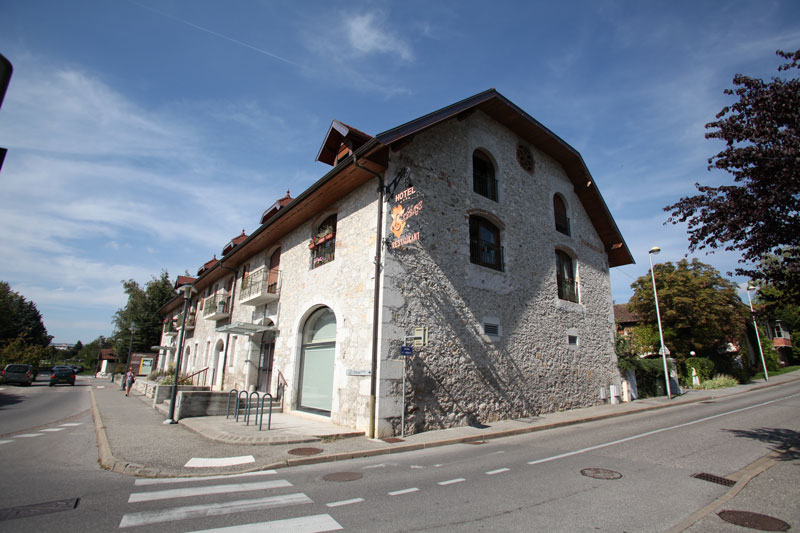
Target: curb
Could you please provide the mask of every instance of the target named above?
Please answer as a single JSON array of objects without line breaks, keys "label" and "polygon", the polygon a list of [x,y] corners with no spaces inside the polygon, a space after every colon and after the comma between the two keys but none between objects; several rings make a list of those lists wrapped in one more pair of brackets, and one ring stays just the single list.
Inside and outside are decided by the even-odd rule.
[{"label": "curb", "polygon": [[[338,461],[406,452],[470,442],[495,439],[554,429],[579,424],[697,403],[715,399],[713,395],[683,400],[676,400],[663,404],[631,409],[626,411],[601,414],[534,426],[495,431],[491,433],[450,438],[428,442],[399,444],[389,447],[321,455],[314,457],[289,458],[275,463],[263,465],[240,471],[244,473],[283,468],[287,467]],[[194,477],[202,474],[179,473],[154,469],[143,465],[120,460],[113,456],[92,388],[91,393],[92,407],[99,452],[99,462],[102,468],[127,475],[142,477]],[[724,396],[732,396],[800,380],[800,377],[778,383],[768,383]],[[232,444],[230,441],[222,441],[199,432],[186,424],[181,424],[187,429],[210,440]],[[742,487],[752,478],[755,474],[742,481]]]}]

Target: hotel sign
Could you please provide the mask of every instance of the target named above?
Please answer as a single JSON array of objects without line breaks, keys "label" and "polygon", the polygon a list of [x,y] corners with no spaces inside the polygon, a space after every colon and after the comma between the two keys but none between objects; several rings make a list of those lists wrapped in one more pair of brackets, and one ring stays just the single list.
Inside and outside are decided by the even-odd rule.
[{"label": "hotel sign", "polygon": [[390,230],[394,235],[395,239],[391,243],[392,249],[396,249],[408,244],[418,241],[420,237],[420,231],[413,231],[419,226],[414,219],[421,212],[423,204],[421,195],[412,186],[394,195],[395,196],[391,214],[392,222],[390,226]]}]

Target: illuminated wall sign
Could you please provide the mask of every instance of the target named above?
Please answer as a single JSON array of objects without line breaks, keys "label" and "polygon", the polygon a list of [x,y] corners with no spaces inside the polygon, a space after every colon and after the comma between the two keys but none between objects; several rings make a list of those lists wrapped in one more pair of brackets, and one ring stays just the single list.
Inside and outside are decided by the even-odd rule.
[{"label": "illuminated wall sign", "polygon": [[419,240],[420,235],[420,231],[413,231],[414,221],[409,222],[409,220],[418,215],[422,209],[423,202],[420,194],[412,186],[394,195],[394,201],[397,203],[392,207],[390,231],[394,234],[395,238],[391,244],[392,250]]}]

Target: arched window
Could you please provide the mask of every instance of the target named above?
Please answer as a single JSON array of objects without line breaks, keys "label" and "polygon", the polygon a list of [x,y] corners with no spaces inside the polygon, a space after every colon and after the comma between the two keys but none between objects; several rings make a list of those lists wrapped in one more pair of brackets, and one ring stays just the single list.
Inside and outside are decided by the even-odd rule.
[{"label": "arched window", "polygon": [[570,226],[570,221],[568,217],[566,204],[560,195],[554,195],[553,200],[553,205],[555,221],[555,226],[557,231],[566,235],[571,235]]},{"label": "arched window", "polygon": [[473,191],[494,201],[498,201],[498,190],[494,166],[489,157],[477,149],[473,154]]},{"label": "arched window", "polygon": [[300,366],[298,407],[302,409],[330,413],[332,402],[334,362],[336,334],[336,317],[330,308],[322,308],[315,311],[306,322],[303,332],[301,361]]},{"label": "arched window", "polygon": [[312,250],[311,265],[312,269],[334,260],[337,216],[335,214],[328,217],[320,224],[312,238],[309,246]]},{"label": "arched window", "polygon": [[578,303],[579,299],[578,287],[576,279],[574,260],[567,254],[560,250],[556,250],[556,269],[558,293],[558,298],[560,299]]},{"label": "arched window", "polygon": [[487,220],[475,215],[471,215],[469,219],[470,247],[470,260],[472,263],[503,271],[503,266],[502,248],[500,237],[500,230],[493,224]]}]

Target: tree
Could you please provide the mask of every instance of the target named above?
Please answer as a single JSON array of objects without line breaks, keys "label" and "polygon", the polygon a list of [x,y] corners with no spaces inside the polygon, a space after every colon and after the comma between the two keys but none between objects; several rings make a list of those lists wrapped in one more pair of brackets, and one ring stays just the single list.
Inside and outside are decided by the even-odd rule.
[{"label": "tree", "polygon": [[787,329],[793,342],[792,357],[795,361],[800,361],[800,304],[792,303],[792,299],[787,297],[785,293],[776,286],[761,284],[758,289],[753,305],[759,318],[762,323],[770,319],[780,320]]},{"label": "tree", "polygon": [[[692,350],[701,356],[714,358],[727,348],[728,343],[739,343],[745,331],[749,310],[738,298],[736,285],[722,277],[716,269],[695,259],[690,262],[684,259],[676,264],[669,262],[654,265],[654,269],[665,343],[679,363],[688,358]],[[631,286],[635,291],[629,302],[631,310],[643,319],[644,327],[657,328],[657,319],[651,278],[649,273],[635,281]],[[639,337],[653,339],[652,335]]]},{"label": "tree", "polygon": [[113,342],[118,354],[127,357],[128,349],[131,344],[131,326],[135,327],[132,343],[132,351],[150,351],[150,347],[159,344],[162,331],[162,321],[158,311],[162,306],[175,296],[173,285],[166,271],[162,271],[158,278],[152,277],[143,288],[134,280],[122,281],[128,300],[125,307],[118,310],[114,316],[114,325]]},{"label": "tree", "polygon": [[45,347],[50,344],[52,337],[48,335],[41,316],[34,303],[28,301],[20,294],[12,290],[8,283],[0,281],[0,349],[4,348],[10,344],[19,340],[22,345],[38,346]]},{"label": "tree", "polygon": [[[731,173],[736,184],[716,187],[696,185],[700,194],[683,198],[663,210],[672,212],[666,223],[688,223],[689,250],[725,248],[725,250],[742,252],[741,267],[736,269],[736,274],[767,282],[779,288],[796,303],[800,303],[800,113],[800,80],[773,78],[771,82],[738,74],[732,79],[736,89],[725,89],[725,94],[738,97],[737,102],[722,109],[716,116],[717,120],[706,124],[706,138],[723,140],[726,146],[723,151],[709,159],[709,170],[716,168]],[[790,61],[778,67],[778,72],[800,68],[800,50],[792,53],[777,51],[778,56]],[[759,265],[766,256],[774,256],[772,261]]]},{"label": "tree", "polygon": [[99,355],[101,349],[111,347],[111,343],[103,336],[100,336],[91,342],[85,345],[83,345],[76,355],[76,358],[82,362],[84,368],[93,370],[97,368]]}]

